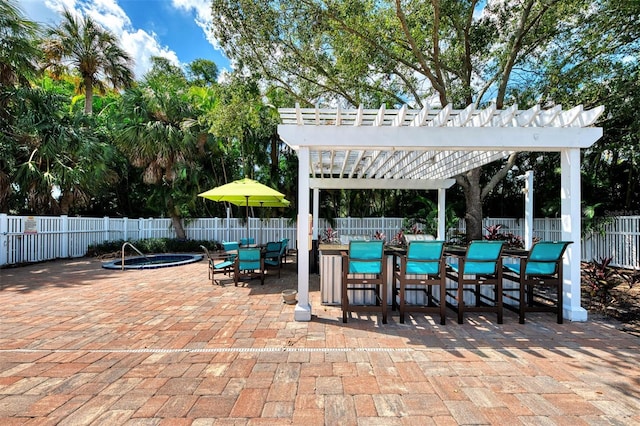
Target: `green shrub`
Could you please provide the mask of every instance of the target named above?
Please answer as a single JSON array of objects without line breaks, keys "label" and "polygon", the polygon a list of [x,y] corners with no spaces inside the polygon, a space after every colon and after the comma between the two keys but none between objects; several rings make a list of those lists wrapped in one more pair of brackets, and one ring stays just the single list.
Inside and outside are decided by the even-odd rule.
[{"label": "green shrub", "polygon": [[[183,253],[202,252],[201,245],[206,247],[210,250],[216,250],[222,247],[217,241],[199,240],[183,240],[164,238],[153,238],[134,241],[131,241],[135,248],[145,254],[172,253]],[[95,257],[105,255],[118,253],[119,255],[125,240],[117,240],[89,246],[86,255]],[[135,250],[129,247],[125,249],[125,255],[135,255]]]}]

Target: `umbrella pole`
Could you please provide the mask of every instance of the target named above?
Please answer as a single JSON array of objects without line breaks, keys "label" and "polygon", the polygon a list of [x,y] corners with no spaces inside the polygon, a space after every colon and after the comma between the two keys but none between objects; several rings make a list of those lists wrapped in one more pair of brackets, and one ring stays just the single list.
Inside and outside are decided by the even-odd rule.
[{"label": "umbrella pole", "polygon": [[249,232],[249,209],[248,211],[249,205],[248,207],[249,196],[246,196],[246,223],[247,231],[246,235],[247,239],[247,245],[249,245],[249,237],[250,239]]},{"label": "umbrella pole", "polygon": [[[263,219],[264,219],[263,215],[260,219],[260,226],[259,243],[262,244],[263,242]],[[260,211],[262,215],[263,209],[263,202],[260,202],[260,207],[261,207]]]},{"label": "umbrella pole", "polygon": [[228,206],[226,207],[227,219],[227,223],[226,221],[227,227],[227,232],[226,241],[231,241],[230,236],[230,207]]}]

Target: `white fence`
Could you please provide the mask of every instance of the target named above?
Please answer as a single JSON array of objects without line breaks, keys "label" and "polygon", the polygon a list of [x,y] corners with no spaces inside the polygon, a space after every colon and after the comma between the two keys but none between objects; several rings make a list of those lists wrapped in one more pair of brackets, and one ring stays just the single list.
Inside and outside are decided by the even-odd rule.
[{"label": "white fence", "polygon": [[[118,240],[133,241],[148,238],[176,238],[169,218],[147,218],[139,219],[117,218],[104,218],[28,216],[10,216],[0,213],[0,266],[62,258],[81,257],[86,254],[89,245]],[[604,232],[589,235],[582,240],[582,258],[586,261],[613,256],[612,265],[629,268],[640,269],[639,251],[640,243],[640,216],[623,216],[615,218],[604,228]],[[244,219],[232,218],[199,218],[186,221],[185,228],[188,238],[194,240],[234,241],[246,236],[246,223]],[[388,241],[402,228],[403,218],[335,218],[333,228],[341,235],[373,235],[376,231],[385,232]],[[291,241],[290,247],[296,247],[296,223],[284,218],[275,218],[262,221],[257,218],[249,218],[249,235],[259,243],[287,238]],[[557,240],[561,238],[561,219],[534,219],[533,237],[545,240]],[[524,219],[485,218],[484,226],[503,224],[502,232],[510,232],[517,235],[523,235]],[[330,227],[328,222],[321,219],[319,223],[319,234]],[[464,220],[457,230],[464,232]]]}]

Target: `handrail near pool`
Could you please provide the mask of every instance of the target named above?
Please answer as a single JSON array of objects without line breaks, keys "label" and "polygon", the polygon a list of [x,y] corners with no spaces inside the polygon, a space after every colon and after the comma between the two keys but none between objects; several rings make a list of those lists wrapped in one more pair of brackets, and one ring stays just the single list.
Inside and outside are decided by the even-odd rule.
[{"label": "handrail near pool", "polygon": [[151,259],[150,259],[133,245],[133,244],[129,242],[125,242],[122,246],[121,251],[121,255],[122,257],[121,262],[122,270],[126,269],[125,268],[125,250],[126,246],[129,246],[134,250],[141,256],[151,262]]}]

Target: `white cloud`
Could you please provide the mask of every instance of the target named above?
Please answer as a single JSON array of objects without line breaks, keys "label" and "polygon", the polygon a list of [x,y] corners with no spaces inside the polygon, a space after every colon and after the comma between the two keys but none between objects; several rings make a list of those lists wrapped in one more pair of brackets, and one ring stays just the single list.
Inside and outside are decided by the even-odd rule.
[{"label": "white cloud", "polygon": [[[134,28],[129,18],[121,7],[117,4],[117,0],[23,0],[21,5],[29,18],[50,25],[60,22],[60,14],[65,8],[79,15],[88,15],[97,23],[117,36],[121,42],[121,46],[134,60],[134,71],[136,79],[142,77],[151,67],[151,56],[163,56],[176,65],[180,65],[176,52],[161,44],[158,40],[157,35],[140,29]],[[191,3],[200,3],[195,0]]]},{"label": "white cloud", "polygon": [[190,13],[195,12],[195,16],[194,20],[198,26],[202,29],[208,42],[217,50],[221,50],[218,42],[215,38],[211,29],[212,25],[211,6],[210,0],[172,0],[172,6],[177,9]]}]

